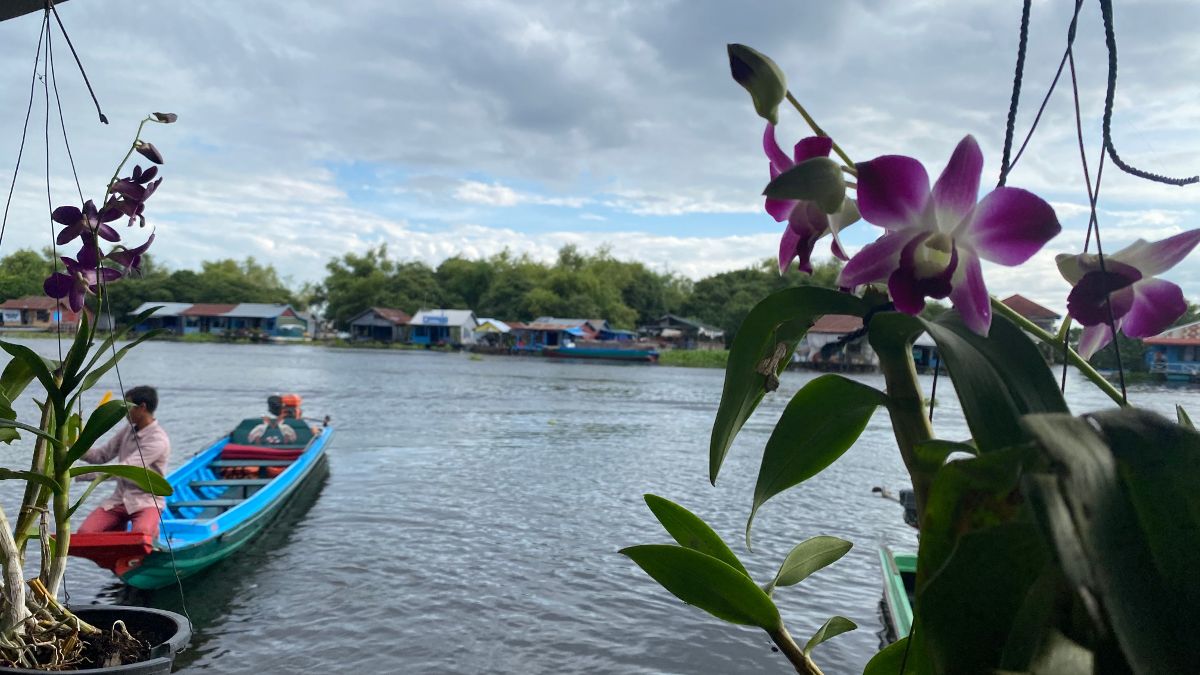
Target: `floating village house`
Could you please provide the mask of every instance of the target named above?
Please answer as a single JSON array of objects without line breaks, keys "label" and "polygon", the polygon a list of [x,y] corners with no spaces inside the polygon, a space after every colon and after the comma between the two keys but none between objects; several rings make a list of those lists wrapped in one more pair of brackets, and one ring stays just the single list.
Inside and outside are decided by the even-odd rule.
[{"label": "floating village house", "polygon": [[1042,329],[1051,332],[1055,331],[1055,326],[1061,315],[1019,294],[1015,294],[1001,301],[1001,302]]},{"label": "floating village house", "polygon": [[65,299],[55,299],[44,296],[27,296],[17,299],[9,299],[0,304],[0,327],[6,330],[23,330],[28,331],[55,330],[60,327],[65,330],[72,330],[79,324],[80,316],[71,310]]},{"label": "floating village house", "polygon": [[861,332],[863,325],[861,317],[834,314],[821,316],[807,332],[797,345],[793,361],[803,367],[821,370],[873,370],[878,367],[878,358],[870,346],[865,334]]},{"label": "floating village house", "polygon": [[1145,358],[1150,372],[1164,374],[1169,380],[1191,380],[1200,378],[1200,322],[1195,322],[1170,329],[1156,336],[1142,340],[1146,347]]},{"label": "floating village house", "polygon": [[431,309],[420,311],[412,317],[409,323],[408,341],[413,344],[428,345],[458,345],[473,344],[475,340],[475,331],[479,324],[472,310],[458,309]]},{"label": "floating village house", "polygon": [[200,304],[168,302],[145,302],[130,314],[135,315],[156,306],[162,307],[150,317],[135,327],[136,332],[161,328],[177,334],[204,333],[238,335],[262,335],[285,338],[303,338],[308,328],[307,324],[290,305],[258,303],[241,303],[234,305]]},{"label": "floating village house", "polygon": [[632,339],[633,335],[627,331],[617,331],[611,328],[606,320],[599,319],[560,318],[549,316],[544,316],[527,323],[514,323],[510,324],[514,338],[514,349],[518,351],[540,352],[544,347],[559,347],[570,342],[610,339]]},{"label": "floating village house", "polygon": [[402,342],[406,340],[408,327],[412,317],[402,310],[393,308],[371,307],[352,318],[349,323],[351,336],[356,340],[366,340],[380,342]]},{"label": "floating village house", "polygon": [[512,340],[512,329],[509,324],[494,318],[479,318],[475,333],[477,344],[495,348],[506,346]]},{"label": "floating village house", "polygon": [[696,319],[682,317],[672,314],[666,314],[658,319],[657,322],[639,327],[638,334],[651,338],[663,345],[679,349],[696,349],[717,350],[724,349],[724,331],[703,323]]}]

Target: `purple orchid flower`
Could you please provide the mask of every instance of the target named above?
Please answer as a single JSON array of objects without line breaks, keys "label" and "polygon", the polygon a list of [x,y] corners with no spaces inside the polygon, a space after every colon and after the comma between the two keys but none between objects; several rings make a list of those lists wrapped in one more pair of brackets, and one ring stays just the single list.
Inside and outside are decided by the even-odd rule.
[{"label": "purple orchid flower", "polygon": [[144,227],[145,220],[143,215],[146,201],[150,198],[162,182],[162,177],[152,183],[148,182],[157,175],[157,167],[151,167],[143,172],[140,166],[135,166],[132,176],[115,182],[110,189],[121,198],[113,203],[113,208],[129,218],[129,226],[133,225],[135,219],[139,219]]},{"label": "purple orchid flower", "polygon": [[52,214],[53,221],[66,226],[59,234],[56,241],[60,245],[64,245],[86,233],[93,233],[111,242],[116,242],[120,240],[120,236],[108,223],[120,217],[121,213],[114,206],[114,200],[110,200],[102,210],[98,210],[92,200],[87,200],[82,210],[72,206],[62,206],[55,209]]},{"label": "purple orchid flower", "polygon": [[[765,204],[766,211],[779,222],[785,221],[789,223],[781,238],[779,252],[779,268],[782,275],[793,260],[799,259],[798,268],[808,274],[812,273],[811,255],[818,240],[829,232],[833,235],[832,253],[842,259],[847,259],[838,239],[839,230],[859,219],[852,200],[847,199],[843,208],[839,213],[831,215],[825,213],[812,202],[767,198]],[[792,158],[785,154],[776,141],[774,124],[767,124],[763,138],[764,150],[770,162],[769,167],[772,180],[795,165],[816,157],[828,157],[832,148],[832,138],[820,136],[804,138],[795,145]]]},{"label": "purple orchid flower", "polygon": [[148,239],[140,246],[130,249],[114,250],[108,254],[108,258],[125,268],[126,274],[133,274],[141,271],[141,259],[143,254],[148,250],[154,240],[155,236],[153,231]]},{"label": "purple orchid flower", "polygon": [[1062,229],[1051,206],[1036,195],[1018,188],[1000,187],[978,200],[983,158],[975,139],[969,134],[959,143],[931,192],[927,170],[915,159],[894,154],[858,164],[858,207],[864,219],[887,230],[885,234],[855,255],[841,272],[838,284],[844,287],[886,281],[897,310],[914,315],[923,310],[926,297],[940,299],[949,297],[970,330],[986,337],[991,321],[990,299],[981,272],[980,259],[1008,266],[1023,264]]},{"label": "purple orchid flower", "polygon": [[1091,254],[1060,254],[1056,259],[1060,272],[1074,287],[1068,297],[1068,313],[1084,326],[1076,350],[1085,358],[1089,358],[1113,340],[1112,328],[1108,324],[1111,315],[1117,329],[1132,338],[1147,338],[1161,333],[1186,312],[1188,305],[1179,286],[1156,277],[1182,261],[1200,242],[1200,228],[1153,243],[1140,240],[1104,258],[1104,272],[1101,268],[1098,256]]},{"label": "purple orchid flower", "polygon": [[56,299],[67,298],[72,312],[79,312],[83,307],[86,293],[97,294],[99,283],[115,281],[122,276],[121,271],[111,268],[98,266],[99,257],[93,242],[86,242],[80,253],[78,261],[68,257],[60,257],[66,269],[65,273],[55,272],[44,281],[43,288],[48,296]]}]

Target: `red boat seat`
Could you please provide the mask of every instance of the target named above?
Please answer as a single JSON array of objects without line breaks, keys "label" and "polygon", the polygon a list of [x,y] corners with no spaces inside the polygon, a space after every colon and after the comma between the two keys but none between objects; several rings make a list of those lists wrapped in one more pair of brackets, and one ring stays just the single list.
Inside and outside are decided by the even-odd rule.
[{"label": "red boat seat", "polygon": [[120,576],[139,564],[143,558],[153,551],[153,540],[151,536],[140,532],[129,531],[116,532],[78,533],[72,534],[68,554],[91,559],[99,565],[113,571]]},{"label": "red boat seat", "polygon": [[246,445],[248,444],[227,443],[223,448],[221,454],[222,459],[294,460],[304,453],[305,446],[290,445],[286,446]]}]

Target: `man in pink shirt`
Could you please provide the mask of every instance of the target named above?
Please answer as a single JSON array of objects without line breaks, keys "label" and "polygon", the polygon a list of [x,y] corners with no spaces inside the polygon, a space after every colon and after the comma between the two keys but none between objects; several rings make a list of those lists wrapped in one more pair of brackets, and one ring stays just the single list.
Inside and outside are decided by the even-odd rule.
[{"label": "man in pink shirt", "polygon": [[[146,468],[164,476],[171,449],[167,434],[156,421],[154,416],[158,400],[156,389],[148,386],[138,386],[127,391],[126,400],[130,406],[128,414],[129,424],[124,426],[104,444],[89,449],[82,459],[91,464],[105,463],[115,459],[115,463]],[[131,530],[156,537],[159,529],[159,511],[165,506],[162,499],[144,491],[131,481],[116,477],[117,485],[112,495],[88,516],[78,530],[79,534],[125,530],[126,523],[132,522]]]}]

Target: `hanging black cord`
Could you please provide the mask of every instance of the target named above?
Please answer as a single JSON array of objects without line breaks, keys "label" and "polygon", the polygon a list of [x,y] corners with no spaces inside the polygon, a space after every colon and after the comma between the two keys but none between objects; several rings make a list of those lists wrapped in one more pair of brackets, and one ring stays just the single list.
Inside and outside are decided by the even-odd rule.
[{"label": "hanging black cord", "polygon": [[64,144],[79,198],[79,204],[83,207],[84,199],[80,182],[70,145],[57,83],[56,71],[52,49],[52,42],[47,40],[47,56],[49,63],[50,79],[54,94]]},{"label": "hanging black cord", "polygon": [[48,21],[48,16],[44,16],[42,28],[40,34],[32,72],[29,97],[25,119],[15,167],[13,173],[2,219],[0,219],[0,244],[1,246],[6,228],[7,220],[24,151],[35,92],[37,77],[37,69],[41,59],[42,46],[46,33],[46,25]]},{"label": "hanging black cord", "polygon": [[81,74],[94,103],[100,120],[104,124],[108,124],[108,120],[101,110],[100,105],[81,61],[71,41],[59,16],[52,0],[47,0],[47,10],[53,14],[63,36],[66,41],[79,68]]},{"label": "hanging black cord", "polygon": [[1186,178],[1173,178],[1141,170],[1127,164],[1119,157],[1111,138],[1111,121],[1114,102],[1117,76],[1117,53],[1113,17],[1112,0],[1100,0],[1108,54],[1108,73],[1107,90],[1103,118],[1103,136],[1105,148],[1110,158],[1122,171],[1146,180],[1170,185],[1181,186],[1200,183],[1200,175]]},{"label": "hanging black cord", "polygon": [[1032,0],[1024,0],[1020,28],[1017,59],[1007,121],[1005,138],[998,186],[1004,186],[1011,167],[1010,158],[1017,114],[1028,40],[1028,32]]},{"label": "hanging black cord", "polygon": [[[50,184],[50,147],[49,131],[50,109],[49,82],[49,60],[51,36],[51,29],[47,20],[43,25],[45,26],[46,56],[43,60],[42,80],[45,107],[44,124],[45,164],[45,177],[47,204],[48,208],[47,212],[49,231],[51,241],[52,257],[50,268],[52,275],[58,272],[59,259],[52,215],[54,209]],[[61,310],[61,299],[56,299],[57,303],[53,312],[58,317],[55,322],[58,357],[60,364],[63,360],[62,335],[63,312]]]}]

